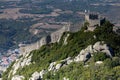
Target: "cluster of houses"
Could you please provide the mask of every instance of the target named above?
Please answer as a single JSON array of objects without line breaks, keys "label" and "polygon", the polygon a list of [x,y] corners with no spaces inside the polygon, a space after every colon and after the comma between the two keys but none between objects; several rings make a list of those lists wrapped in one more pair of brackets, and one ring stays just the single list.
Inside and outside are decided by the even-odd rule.
[{"label": "cluster of houses", "polygon": [[19,49],[14,49],[16,50],[9,50],[8,49],[7,54],[3,55],[0,53],[1,57],[0,58],[0,70],[1,72],[5,71],[8,66],[15,60],[20,56],[20,54]]}]

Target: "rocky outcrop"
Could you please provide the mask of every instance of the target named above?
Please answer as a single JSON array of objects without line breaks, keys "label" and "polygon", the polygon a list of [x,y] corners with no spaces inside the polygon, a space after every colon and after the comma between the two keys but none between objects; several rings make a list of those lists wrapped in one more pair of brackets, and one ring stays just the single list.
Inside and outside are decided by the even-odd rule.
[{"label": "rocky outcrop", "polygon": [[93,45],[89,45],[86,49],[81,50],[79,54],[77,54],[79,55],[75,57],[74,61],[76,62],[83,61],[87,61],[92,55],[93,57],[93,53],[98,52],[103,52],[107,54],[105,55],[109,55],[107,56],[112,57],[113,52],[112,51],[112,50],[108,45],[103,42],[105,41],[99,42],[101,41],[97,42]]},{"label": "rocky outcrop", "polygon": [[[50,64],[47,70],[43,70],[39,72],[35,72],[33,73],[31,78],[28,80],[39,80],[37,79],[42,80],[44,74],[45,74],[50,71],[54,71],[53,72],[57,71],[62,67],[66,66],[73,62],[72,58],[70,57],[67,58],[58,62],[54,62],[50,63]],[[64,78],[64,80],[70,80],[68,78]]]},{"label": "rocky outcrop", "polygon": [[70,58],[72,57],[69,57],[65,59],[58,62],[52,62],[49,67],[48,70],[49,71],[56,71],[60,69],[62,67],[68,65],[74,61]]},{"label": "rocky outcrop", "polygon": [[16,75],[12,77],[12,80],[23,80],[25,78],[22,76]]},{"label": "rocky outcrop", "polygon": [[48,73],[47,72],[46,70],[43,70],[39,72],[35,72],[31,75],[33,76],[28,80],[42,80],[44,74]]},{"label": "rocky outcrop", "polygon": [[19,68],[23,68],[24,66],[29,65],[31,64],[31,60],[32,54],[30,57],[27,53],[26,55],[18,60],[18,58],[16,61],[14,65],[13,66],[12,75],[14,75],[17,71]]},{"label": "rocky outcrop", "polygon": [[24,54],[21,58],[17,59],[12,67],[11,71],[9,73],[8,79],[12,74],[12,77],[13,75],[12,80],[22,80],[24,76],[21,76],[15,75],[17,71],[19,68],[23,68],[24,66],[29,65],[31,64],[31,60],[32,54],[31,56],[29,52],[28,54]]},{"label": "rocky outcrop", "polygon": [[69,78],[64,77],[63,80],[69,80]]},{"label": "rocky outcrop", "polygon": [[81,54],[80,54],[76,57],[75,57],[74,61],[78,62],[79,61],[87,61],[91,56],[91,55],[88,51],[87,53]]},{"label": "rocky outcrop", "polygon": [[28,80],[36,80],[40,79],[40,74],[38,72],[34,72],[32,75],[32,77]]},{"label": "rocky outcrop", "polygon": [[104,41],[100,42],[96,42],[93,46],[94,52],[103,52],[107,54],[108,56],[112,57],[113,53],[112,50],[108,45],[104,43]]},{"label": "rocky outcrop", "polygon": [[[88,58],[89,60],[92,55],[93,57],[93,53],[98,52],[103,52],[107,54],[108,56],[112,57],[112,54],[110,50],[111,49],[108,45],[107,47],[107,43],[106,45],[103,41],[101,42],[96,42],[94,45],[90,45],[86,48],[80,51],[80,53],[73,59],[70,57],[67,58],[63,60],[50,63],[50,64],[47,70],[45,70],[47,71],[43,70],[39,73],[37,72],[33,73],[31,78],[29,79],[32,80],[42,79],[44,74],[45,74],[50,71],[56,72],[57,71],[61,68],[68,65],[73,62],[78,62],[83,61],[84,62],[88,60]],[[99,65],[103,63],[102,61],[97,61],[95,64],[95,65]],[[65,78],[64,76],[63,80],[69,80],[69,78]],[[83,67],[87,67],[90,65],[86,65]]]},{"label": "rocky outcrop", "polygon": [[40,70],[40,77],[43,78],[43,75],[47,73],[47,71],[46,70],[42,70],[41,72]]},{"label": "rocky outcrop", "polygon": [[94,63],[96,64],[94,65],[99,65],[104,63],[102,61],[98,61]]},{"label": "rocky outcrop", "polygon": [[73,62],[73,59],[70,57],[66,58],[65,60],[67,64],[68,65]]},{"label": "rocky outcrop", "polygon": [[64,43],[62,44],[67,45],[68,41],[67,43],[67,40],[70,35],[71,34],[67,34],[67,35],[64,40]]},{"label": "rocky outcrop", "polygon": [[93,50],[93,49],[92,45],[90,45],[85,49],[81,50],[79,54],[78,53],[78,57],[77,55],[74,60],[75,62],[82,61],[86,61],[91,57],[91,53],[95,52]]},{"label": "rocky outcrop", "polygon": [[55,70],[55,68],[56,62],[52,62],[52,64],[51,62],[48,68],[48,71]]},{"label": "rocky outcrop", "polygon": [[[73,62],[78,62],[82,61],[84,62],[90,59],[91,56],[93,56],[93,53],[98,52],[103,52],[107,54],[108,56],[112,57],[112,52],[111,52],[112,50],[109,46],[102,41],[103,42],[98,41],[100,42],[96,42],[94,45],[90,45],[86,48],[81,50],[79,54],[74,58],[73,59],[70,57],[67,58],[62,60],[50,63],[49,67],[45,70],[43,70],[39,72],[37,72],[37,71],[32,74],[29,80],[42,80],[44,74],[45,74],[50,71],[56,72],[57,71],[61,68],[68,65]],[[31,64],[31,60],[32,54],[31,56],[29,52],[28,54],[23,55],[23,57],[18,60],[15,61],[17,62],[13,65],[12,69],[13,67],[13,70],[11,70],[10,75],[12,72],[12,75],[15,75],[12,79],[15,80],[16,78],[15,72],[16,74],[17,69],[24,67],[26,65],[27,65]],[[103,63],[100,61],[98,62],[96,62],[95,65],[98,65]],[[69,80],[69,78],[63,78],[63,80]],[[19,77],[19,80],[22,80],[23,76],[22,78],[20,77]],[[87,65],[86,67],[88,67]]]},{"label": "rocky outcrop", "polygon": [[59,65],[58,63],[55,67],[56,70],[59,70],[62,66],[61,62]]}]

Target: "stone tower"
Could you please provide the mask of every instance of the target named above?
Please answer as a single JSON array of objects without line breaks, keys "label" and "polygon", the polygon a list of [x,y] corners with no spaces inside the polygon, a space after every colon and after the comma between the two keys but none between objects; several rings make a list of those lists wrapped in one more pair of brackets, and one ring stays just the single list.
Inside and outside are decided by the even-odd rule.
[{"label": "stone tower", "polygon": [[100,27],[100,24],[101,18],[99,14],[94,12],[87,12],[89,13],[85,13],[85,21],[89,23],[89,26],[93,26],[94,28],[95,25],[99,25]]},{"label": "stone tower", "polygon": [[100,14],[95,12],[86,12],[85,15],[85,22],[88,22],[89,23],[88,30],[92,31],[98,26],[96,25],[101,26],[101,23],[102,25],[105,21],[105,18],[100,16]]}]

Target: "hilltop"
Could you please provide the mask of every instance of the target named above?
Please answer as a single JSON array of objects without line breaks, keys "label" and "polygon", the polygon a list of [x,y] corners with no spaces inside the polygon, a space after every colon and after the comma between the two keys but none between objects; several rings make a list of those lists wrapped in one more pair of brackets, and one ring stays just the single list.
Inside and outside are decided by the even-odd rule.
[{"label": "hilltop", "polygon": [[98,12],[105,16],[118,27],[120,26],[120,15],[119,17],[120,11],[120,5],[119,7],[120,1],[118,0],[107,0],[103,1],[99,0],[91,0],[93,1],[87,0],[0,0],[0,34],[0,52],[4,54],[6,54],[7,50],[12,49],[18,48],[18,45],[22,43],[29,44],[29,43],[33,43],[40,39],[42,37],[49,34],[54,31],[60,28],[66,23],[70,22],[76,25],[82,24],[80,22],[84,21],[83,15],[85,10],[88,10]]},{"label": "hilltop", "polygon": [[113,30],[113,26],[115,26],[108,21],[105,21],[101,26],[97,25],[97,27],[93,30],[95,31],[89,31],[87,27],[90,27],[86,24],[84,24],[82,28],[79,31],[75,32],[70,32],[68,31],[63,33],[59,41],[54,43],[49,43],[40,47],[41,48],[32,51],[23,55],[21,55],[21,57],[12,63],[6,71],[7,72],[4,72],[2,76],[3,80],[29,80],[77,80],[106,80],[110,79],[115,80],[119,80],[120,78],[120,70],[119,72],[120,66],[120,36],[116,34]]}]

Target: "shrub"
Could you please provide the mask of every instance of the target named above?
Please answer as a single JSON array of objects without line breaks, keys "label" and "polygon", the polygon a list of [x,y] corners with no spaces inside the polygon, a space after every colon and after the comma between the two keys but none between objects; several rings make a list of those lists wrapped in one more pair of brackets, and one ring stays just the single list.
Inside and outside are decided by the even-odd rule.
[{"label": "shrub", "polygon": [[114,57],[111,59],[107,59],[104,61],[104,65],[109,68],[114,68],[112,67],[120,66],[120,58],[118,57]]},{"label": "shrub", "polygon": [[112,67],[119,66],[120,66],[120,58],[116,57],[115,56],[112,60]]},{"label": "shrub", "polygon": [[104,61],[107,57],[107,55],[105,53],[101,52],[96,52],[98,53],[93,53],[94,61]]}]

